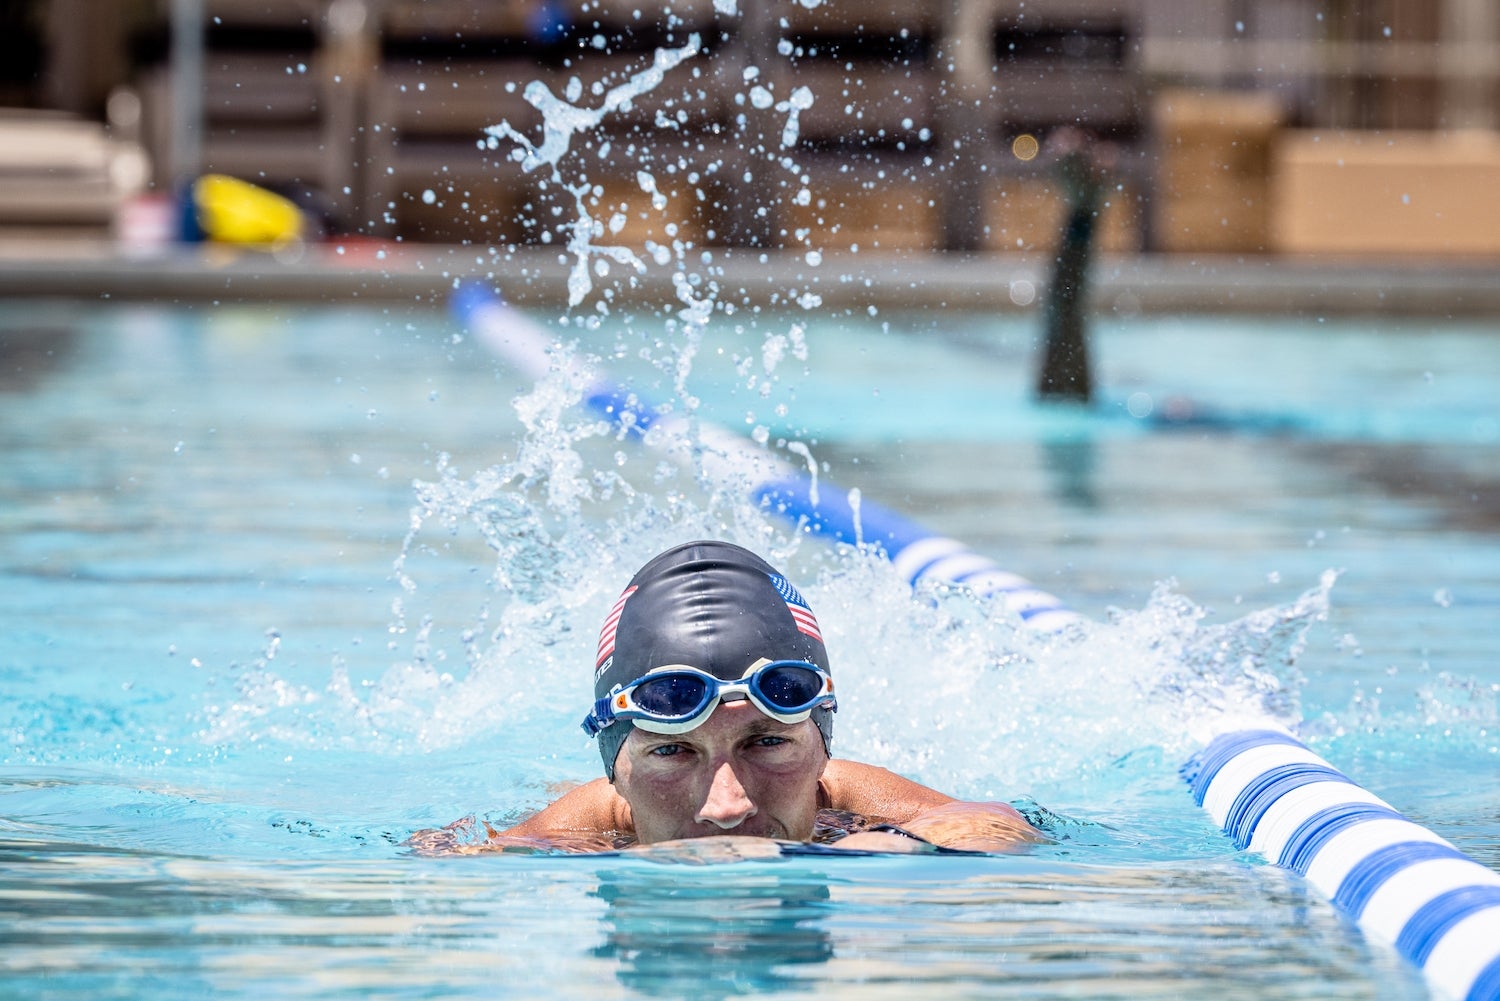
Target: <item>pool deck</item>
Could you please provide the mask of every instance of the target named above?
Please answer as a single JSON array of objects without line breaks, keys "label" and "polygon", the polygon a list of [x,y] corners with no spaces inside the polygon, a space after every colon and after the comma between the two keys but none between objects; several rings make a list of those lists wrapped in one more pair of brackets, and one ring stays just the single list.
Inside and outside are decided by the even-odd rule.
[{"label": "pool deck", "polygon": [[[108,242],[52,244],[0,244],[0,296],[183,302],[286,300],[328,302],[438,301],[458,280],[487,279],[517,305],[559,309],[566,301],[570,262],[560,249],[359,243],[317,245],[274,254],[219,246],[176,248],[150,255],[123,255]],[[1098,259],[1090,292],[1094,310],[1127,313],[1242,313],[1308,316],[1393,315],[1439,318],[1500,317],[1500,261],[1469,258],[1390,260],[1141,255]],[[688,270],[719,285],[718,299],[744,306],[776,306],[810,291],[823,309],[956,309],[1013,311],[1036,308],[1049,272],[1047,255],[827,254],[814,266],[799,253],[714,248],[691,251]],[[677,302],[672,267],[651,266],[632,281],[619,280],[627,269],[612,264],[616,303],[659,307]]]}]

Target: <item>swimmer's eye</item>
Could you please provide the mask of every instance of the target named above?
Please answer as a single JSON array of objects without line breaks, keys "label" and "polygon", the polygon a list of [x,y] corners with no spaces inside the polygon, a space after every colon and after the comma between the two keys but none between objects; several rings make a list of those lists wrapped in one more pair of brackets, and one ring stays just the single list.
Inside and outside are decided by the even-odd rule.
[{"label": "swimmer's eye", "polygon": [[678,754],[682,749],[682,745],[673,743],[674,744],[667,744],[659,745],[650,749],[648,753],[654,756],[672,756]]},{"label": "swimmer's eye", "polygon": [[767,747],[780,745],[789,742],[786,737],[774,735],[763,735],[755,740],[755,746]]}]

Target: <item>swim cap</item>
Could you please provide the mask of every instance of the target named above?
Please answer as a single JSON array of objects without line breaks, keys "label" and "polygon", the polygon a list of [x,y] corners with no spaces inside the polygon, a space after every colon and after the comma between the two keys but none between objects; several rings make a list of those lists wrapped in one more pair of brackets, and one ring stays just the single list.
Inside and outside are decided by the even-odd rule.
[{"label": "swim cap", "polygon": [[[698,541],[677,546],[655,557],[637,572],[605,619],[595,664],[594,695],[598,700],[660,666],[679,665],[695,667],[725,681],[738,681],[757,660],[802,660],[829,672],[828,658],[815,617],[800,593],[772,566],[746,549],[721,541]],[[597,734],[607,777],[613,782],[615,759],[633,724],[618,719]],[[811,713],[831,757],[832,710],[819,706]]]}]

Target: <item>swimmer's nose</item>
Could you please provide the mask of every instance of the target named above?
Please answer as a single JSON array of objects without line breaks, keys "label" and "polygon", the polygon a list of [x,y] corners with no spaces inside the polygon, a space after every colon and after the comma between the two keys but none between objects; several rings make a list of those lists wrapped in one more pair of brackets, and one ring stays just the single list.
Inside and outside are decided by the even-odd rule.
[{"label": "swimmer's nose", "polygon": [[708,822],[726,830],[735,828],[759,811],[736,776],[732,767],[726,762],[719,767],[715,773],[706,797],[695,817],[696,822]]}]

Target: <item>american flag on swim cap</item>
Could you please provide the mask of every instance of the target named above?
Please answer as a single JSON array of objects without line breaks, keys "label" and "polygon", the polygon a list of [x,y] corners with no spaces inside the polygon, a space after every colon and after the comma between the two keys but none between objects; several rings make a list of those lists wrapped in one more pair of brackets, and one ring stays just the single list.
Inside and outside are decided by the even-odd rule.
[{"label": "american flag on swim cap", "polygon": [[786,604],[794,619],[798,631],[822,642],[821,634],[816,620],[810,608],[800,593],[786,578],[776,574],[768,574],[769,578]]},{"label": "american flag on swim cap", "polygon": [[596,658],[596,670],[607,659],[612,655],[615,649],[618,626],[624,606],[628,598],[637,590],[637,586],[630,586],[621,595],[613,606],[602,626]]}]

